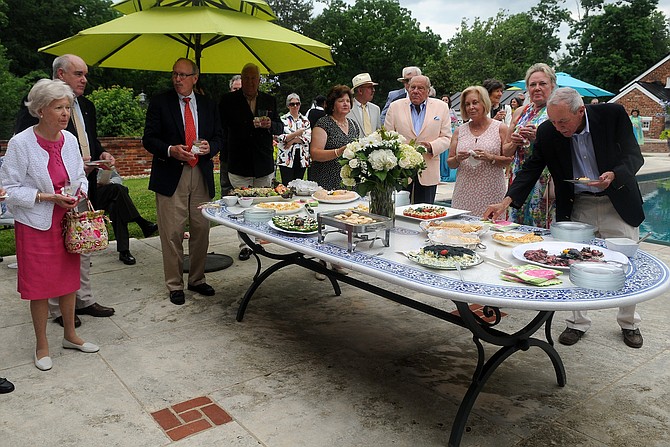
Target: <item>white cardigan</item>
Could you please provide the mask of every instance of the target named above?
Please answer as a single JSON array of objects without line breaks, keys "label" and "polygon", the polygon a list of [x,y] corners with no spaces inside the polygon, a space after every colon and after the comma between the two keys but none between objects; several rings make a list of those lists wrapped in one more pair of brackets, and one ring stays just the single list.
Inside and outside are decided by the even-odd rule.
[{"label": "white cardigan", "polygon": [[[0,185],[5,188],[8,196],[6,203],[16,221],[39,230],[47,230],[51,227],[54,203],[50,202],[36,203],[36,193],[55,193],[52,181],[48,171],[49,154],[39,146],[32,126],[10,138],[0,172]],[[81,188],[84,192],[88,192],[88,183],[84,170],[83,162],[76,137],[66,130],[62,131],[65,139],[61,152],[62,158],[71,183],[81,183]]]}]

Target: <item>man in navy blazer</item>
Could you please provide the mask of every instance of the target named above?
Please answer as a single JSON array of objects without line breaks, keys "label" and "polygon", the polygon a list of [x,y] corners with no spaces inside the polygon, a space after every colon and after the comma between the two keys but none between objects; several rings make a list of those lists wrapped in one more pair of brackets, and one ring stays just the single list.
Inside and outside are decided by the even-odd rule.
[{"label": "man in navy blazer", "polygon": [[[172,81],[174,89],[152,98],[147,111],[143,145],[153,155],[149,189],[155,192],[165,280],[171,302],[177,305],[185,304],[183,285],[183,235],[187,222],[189,227],[189,263],[188,289],[207,296],[214,296],[215,290],[205,282],[205,264],[209,240],[209,223],[198,208],[201,203],[211,201],[215,194],[214,178],[212,157],[220,151],[222,144],[222,137],[218,110],[214,101],[193,91],[199,75],[199,69],[193,61],[182,57],[173,64]],[[188,108],[193,119],[196,131],[195,139],[200,140],[199,154],[192,154],[193,141],[185,141],[185,112]]]},{"label": "man in navy blazer", "polygon": [[[485,212],[485,218],[496,218],[502,215],[508,206],[521,207],[545,166],[549,169],[555,184],[556,204],[556,220],[585,222],[596,226],[596,237],[624,237],[637,240],[639,236],[639,226],[644,219],[641,194],[635,176],[644,162],[627,113],[623,107],[617,104],[598,104],[585,106],[581,97],[574,89],[564,87],[556,90],[548,100],[547,107],[548,120],[538,127],[534,150],[530,158],[526,161],[500,204],[491,205]],[[637,348],[642,346],[643,340],[638,327],[640,319],[633,305],[620,308],[616,319],[621,327],[624,343],[630,347]],[[566,345],[575,344],[590,327],[591,321],[585,312],[573,312],[572,317],[567,319],[567,327],[558,340]],[[564,181],[587,177],[593,180],[586,184],[576,184]]]},{"label": "man in navy blazer", "polygon": [[413,66],[403,68],[401,77],[396,79],[404,84],[403,89],[393,90],[388,93],[388,94],[386,103],[381,112],[381,124],[384,124],[386,115],[391,104],[393,102],[400,99],[406,98],[408,93],[407,89],[410,81],[414,76],[421,75],[422,73],[420,68]]},{"label": "man in navy blazer", "polygon": [[[74,114],[79,113],[82,119],[85,134],[90,153],[90,160],[108,160],[112,167],[115,160],[111,154],[105,151],[98,139],[96,110],[94,104],[83,95],[87,84],[88,68],[86,63],[78,56],[71,54],[65,54],[54,59],[52,66],[54,80],[58,79],[68,84],[73,91],[76,102],[73,106],[71,118],[66,129],[78,138],[79,134],[74,123]],[[115,312],[114,308],[100,305],[93,296],[90,280],[91,254],[80,255],[80,288],[76,294],[75,327],[80,327],[81,321],[77,315],[89,315],[95,317],[111,317]],[[24,100],[18,114],[14,133],[18,133],[38,123],[38,120],[29,113]],[[85,166],[89,185],[88,196],[94,206],[98,208],[97,179],[97,167]],[[49,306],[50,314],[55,322],[63,326],[62,317],[57,299],[49,299]],[[82,203],[80,209],[86,208],[86,204]]]}]

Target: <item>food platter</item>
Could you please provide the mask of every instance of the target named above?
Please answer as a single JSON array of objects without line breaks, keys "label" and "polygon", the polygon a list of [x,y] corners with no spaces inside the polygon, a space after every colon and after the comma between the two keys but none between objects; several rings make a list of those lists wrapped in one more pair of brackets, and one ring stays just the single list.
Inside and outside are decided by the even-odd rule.
[{"label": "food platter", "polygon": [[[360,199],[359,194],[354,191],[342,190],[331,191],[321,190],[311,195],[312,198],[320,202],[328,204],[335,204],[348,203]],[[346,193],[341,194],[337,194],[340,191],[346,191]]]},{"label": "food platter", "polygon": [[[420,222],[441,219],[449,218],[469,213],[471,212],[467,210],[464,210],[442,206],[423,203],[418,204],[410,205],[396,207],[395,212],[396,216]],[[406,210],[418,208],[419,207],[430,207],[444,209],[447,214],[438,216],[431,218],[421,218],[409,216],[404,214]]]},{"label": "food platter", "polygon": [[540,242],[544,240],[542,236],[537,235],[533,233],[521,232],[515,232],[511,231],[509,232],[497,232],[492,235],[492,239],[499,244],[513,247],[518,245],[531,243]]},{"label": "food platter", "polygon": [[[434,245],[421,248],[422,249],[411,251],[404,253],[407,258],[416,263],[425,267],[442,270],[457,270],[457,263],[463,269],[478,265],[483,262],[483,258],[473,251],[459,247],[452,247],[444,245]],[[438,256],[432,255],[432,252],[425,250],[432,247],[440,248],[445,247],[449,250],[456,249],[467,254],[461,255],[449,257]]]},{"label": "food platter", "polygon": [[570,183],[577,184],[584,184],[584,185],[589,183],[599,181],[599,179],[579,178],[575,178],[577,179],[565,179],[565,181]]},{"label": "food platter", "polygon": [[286,216],[279,216],[274,218],[268,222],[268,226],[278,231],[289,234],[304,235],[312,235],[318,233],[318,225],[315,219],[311,218],[305,218],[304,221],[314,221],[313,228],[314,226],[314,230],[307,231],[295,230],[280,227],[273,221],[279,219],[286,219]]},{"label": "food platter", "polygon": [[623,264],[629,264],[628,258],[621,253],[597,246],[582,243],[562,242],[559,241],[551,242],[544,241],[540,242],[518,245],[512,249],[512,255],[517,259],[523,262],[545,267],[567,271],[570,270],[570,266],[560,266],[547,264],[534,261],[525,258],[524,253],[528,250],[535,250],[544,249],[551,255],[558,255],[565,249],[573,249],[580,250],[584,247],[590,247],[598,250],[603,253],[602,261],[607,262],[611,261]]},{"label": "food platter", "polygon": [[459,231],[462,233],[475,233],[480,236],[486,233],[490,227],[489,223],[478,221],[456,220],[447,219],[445,220],[425,220],[419,223],[420,228],[428,233],[446,229],[451,229]]},{"label": "food platter", "polygon": [[296,202],[263,202],[255,205],[256,208],[261,209],[271,209],[275,210],[277,215],[281,215],[292,214],[299,212],[303,209],[303,205]]}]

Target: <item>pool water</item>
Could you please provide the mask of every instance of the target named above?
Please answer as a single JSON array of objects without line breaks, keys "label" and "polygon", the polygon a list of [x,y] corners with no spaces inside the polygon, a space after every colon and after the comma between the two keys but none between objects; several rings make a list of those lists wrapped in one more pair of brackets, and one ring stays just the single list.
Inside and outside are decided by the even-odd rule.
[{"label": "pool water", "polygon": [[648,240],[664,244],[670,245],[670,177],[663,178],[639,181],[640,188],[644,202],[643,207],[645,214],[645,219],[640,226],[640,235],[643,236],[650,232],[653,234]]}]

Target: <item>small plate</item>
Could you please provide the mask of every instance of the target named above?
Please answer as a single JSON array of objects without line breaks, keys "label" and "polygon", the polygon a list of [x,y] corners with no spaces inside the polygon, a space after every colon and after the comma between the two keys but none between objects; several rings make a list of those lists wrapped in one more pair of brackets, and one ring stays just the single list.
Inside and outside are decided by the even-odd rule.
[{"label": "small plate", "polygon": [[318,229],[313,231],[306,232],[289,230],[281,228],[277,226],[271,220],[267,222],[269,227],[280,232],[288,234],[297,235],[313,235],[318,233]]},{"label": "small plate", "polygon": [[315,193],[311,195],[312,198],[322,203],[329,204],[336,204],[347,203],[355,201],[360,199],[360,195],[354,191],[350,191],[355,194],[355,196],[341,199],[336,199],[337,196],[328,196],[328,198],[323,198],[317,197]]},{"label": "small plate", "polygon": [[[260,209],[267,210],[271,209],[275,210],[277,215],[282,215],[298,213],[303,209],[302,205],[295,202],[265,202],[261,205],[265,206],[255,205],[255,208]],[[294,203],[298,206],[293,206],[288,209],[281,209],[293,203]]]},{"label": "small plate", "polygon": [[585,184],[583,185],[593,182],[598,181],[598,179],[565,179],[564,181],[575,184]]},{"label": "small plate", "polygon": [[87,166],[98,166],[96,167],[103,166],[107,166],[111,164],[113,162],[110,160],[96,160],[94,161],[89,161],[84,164]]},{"label": "small plate", "polygon": [[[418,204],[396,207],[395,212],[396,216],[420,222],[441,219],[446,219],[454,217],[461,215],[470,213],[470,211],[443,206],[431,204],[423,203]],[[442,208],[447,211],[447,216],[442,216],[431,218],[425,219],[414,217],[404,215],[403,213],[406,209],[411,208],[415,208],[417,207],[431,207]]]}]

